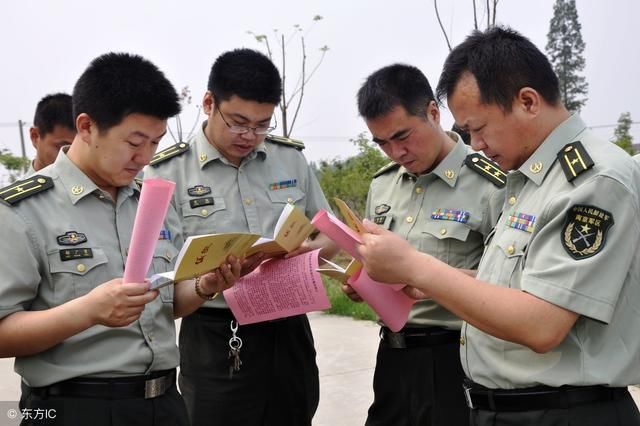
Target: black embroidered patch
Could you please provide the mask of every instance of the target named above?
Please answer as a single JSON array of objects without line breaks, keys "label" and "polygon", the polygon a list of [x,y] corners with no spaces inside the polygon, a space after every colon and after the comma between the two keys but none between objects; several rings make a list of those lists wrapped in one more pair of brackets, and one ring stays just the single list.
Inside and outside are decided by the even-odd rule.
[{"label": "black embroidered patch", "polygon": [[386,204],[382,204],[377,206],[376,206],[374,210],[376,214],[377,215],[381,215],[387,213],[391,208],[392,207]]},{"label": "black embroidered patch", "polygon": [[68,246],[72,246],[87,242],[87,239],[85,234],[74,231],[68,231],[63,235],[57,236],[57,241],[59,245]]},{"label": "black embroidered patch", "polygon": [[585,259],[594,255],[601,251],[605,243],[608,230],[614,223],[613,216],[607,211],[593,206],[581,205],[574,205],[567,212],[564,226],[562,231],[561,238],[562,244],[569,255],[578,260]]},{"label": "black embroidered patch", "polygon": [[205,198],[201,198],[190,200],[190,204],[191,208],[196,208],[208,205],[214,205],[214,201],[213,197],[203,197]]},{"label": "black embroidered patch", "polygon": [[189,196],[200,196],[207,195],[211,193],[211,188],[207,186],[199,185],[186,189]]},{"label": "black embroidered patch", "polygon": [[93,253],[91,248],[77,248],[73,249],[64,249],[59,251],[61,261],[67,261],[76,259],[89,258],[93,258]]}]

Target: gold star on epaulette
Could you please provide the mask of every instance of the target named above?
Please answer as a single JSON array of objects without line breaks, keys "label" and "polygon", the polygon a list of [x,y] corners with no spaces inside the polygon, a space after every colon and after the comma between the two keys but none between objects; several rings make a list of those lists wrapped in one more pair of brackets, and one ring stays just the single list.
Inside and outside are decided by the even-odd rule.
[{"label": "gold star on epaulette", "polygon": [[573,181],[577,176],[594,166],[593,161],[579,140],[566,145],[557,155],[559,161],[566,177],[569,182]]},{"label": "gold star on epaulette", "polygon": [[15,182],[7,187],[0,189],[0,199],[11,205],[15,205],[22,200],[36,194],[51,188],[54,186],[53,181],[50,177],[41,175],[35,175],[20,181]]},{"label": "gold star on epaulette", "polygon": [[155,166],[160,163],[173,157],[180,155],[189,150],[190,145],[184,142],[180,142],[159,152],[155,154],[149,164],[152,166]]},{"label": "gold star on epaulette", "polygon": [[472,170],[479,174],[491,182],[496,186],[500,188],[504,187],[506,184],[506,178],[507,174],[501,169],[499,165],[478,153],[474,153],[467,156],[464,163]]},{"label": "gold star on epaulette", "polygon": [[295,148],[299,150],[304,150],[305,146],[303,142],[298,140],[270,134],[266,136],[265,140],[275,143]]}]

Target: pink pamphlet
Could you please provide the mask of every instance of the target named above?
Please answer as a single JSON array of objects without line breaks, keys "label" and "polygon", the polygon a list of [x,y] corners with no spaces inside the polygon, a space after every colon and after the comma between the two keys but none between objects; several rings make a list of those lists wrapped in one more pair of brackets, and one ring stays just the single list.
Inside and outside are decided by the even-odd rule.
[{"label": "pink pamphlet", "polygon": [[403,328],[407,321],[412,307],[415,301],[401,291],[396,291],[391,285],[378,282],[370,278],[364,269],[363,267],[349,278],[348,283],[369,306],[373,309],[388,328],[395,332]]},{"label": "pink pamphlet", "polygon": [[[361,243],[360,235],[334,216],[321,208],[315,215],[311,222],[319,231],[323,233],[334,242],[338,247],[346,252],[356,259],[361,261],[361,257],[355,248]],[[385,284],[397,292],[406,286],[403,284]]]},{"label": "pink pamphlet", "polygon": [[330,304],[320,275],[317,271],[319,249],[286,259],[271,259],[261,264],[256,270],[240,279],[233,287],[224,291],[223,295],[239,324],[243,325],[277,319],[330,308]]},{"label": "pink pamphlet", "polygon": [[133,231],[125,267],[123,282],[144,282],[152,260],[155,249],[176,183],[167,180],[156,178],[152,178],[144,180],[134,223]]}]

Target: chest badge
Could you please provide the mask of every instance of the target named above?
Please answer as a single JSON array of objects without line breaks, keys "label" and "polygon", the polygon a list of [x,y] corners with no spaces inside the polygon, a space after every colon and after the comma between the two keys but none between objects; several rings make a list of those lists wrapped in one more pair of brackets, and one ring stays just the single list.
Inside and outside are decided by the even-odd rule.
[{"label": "chest badge", "polygon": [[377,206],[376,206],[374,211],[376,215],[382,215],[388,212],[391,208],[392,207],[386,204],[381,204]]},{"label": "chest badge", "polygon": [[197,197],[209,194],[211,193],[211,188],[207,186],[199,185],[195,186],[187,189],[188,196]]},{"label": "chest badge", "polygon": [[437,220],[445,220],[454,221],[462,223],[467,223],[471,214],[467,211],[448,209],[438,208],[431,213],[431,218]]},{"label": "chest badge", "polygon": [[68,231],[64,234],[56,237],[57,241],[59,245],[68,246],[72,246],[80,244],[87,242],[87,238],[85,234],[74,231]]},{"label": "chest badge", "polygon": [[604,210],[597,207],[584,205],[573,205],[566,214],[565,224],[561,236],[563,246],[569,255],[577,260],[588,258],[598,253],[604,246],[608,230],[614,223],[612,214]]},{"label": "chest badge", "polygon": [[277,182],[272,183],[268,186],[270,190],[275,190],[284,189],[297,186],[297,179],[287,179],[289,180],[285,180]]}]

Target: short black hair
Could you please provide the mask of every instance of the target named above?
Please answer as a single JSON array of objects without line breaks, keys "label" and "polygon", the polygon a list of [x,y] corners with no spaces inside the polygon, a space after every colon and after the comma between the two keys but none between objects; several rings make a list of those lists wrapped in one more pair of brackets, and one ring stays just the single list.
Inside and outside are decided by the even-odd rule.
[{"label": "short black hair", "polygon": [[505,111],[511,111],[514,99],[523,87],[531,87],[539,93],[545,101],[552,105],[557,105],[560,100],[559,81],[547,57],[528,39],[510,28],[497,26],[484,31],[475,31],[463,42],[452,50],[446,59],[437,89],[437,97],[440,102],[445,98],[451,96],[462,76],[468,71],[475,77],[480,92],[481,102],[488,104],[497,104]]},{"label": "short black hair", "polygon": [[175,89],[166,77],[154,64],[138,55],[123,53],[116,53],[110,52],[94,59],[80,77],[75,85],[72,96],[73,102],[73,114],[74,120],[82,113],[88,114],[95,122],[99,130],[103,132],[118,124],[127,116],[134,113],[138,113],[165,120],[178,114],[181,108],[178,95]]},{"label": "short black hair", "polygon": [[235,95],[245,100],[276,105],[280,102],[281,98],[282,81],[278,70],[270,59],[260,51],[244,48],[225,52],[216,59],[211,68],[207,88],[213,95],[216,102],[220,102],[228,100]]},{"label": "short black hair", "polygon": [[47,134],[52,132],[57,125],[75,131],[75,127],[72,109],[72,99],[70,95],[65,93],[56,93],[47,95],[38,102],[34,115],[33,124],[38,130],[40,136],[43,137]]},{"label": "short black hair", "polygon": [[416,116],[423,116],[426,112],[427,105],[434,100],[434,94],[427,78],[418,68],[404,64],[392,64],[376,71],[368,77],[357,93],[358,111],[365,120],[375,119],[388,113],[397,106],[402,106],[410,114]]}]

